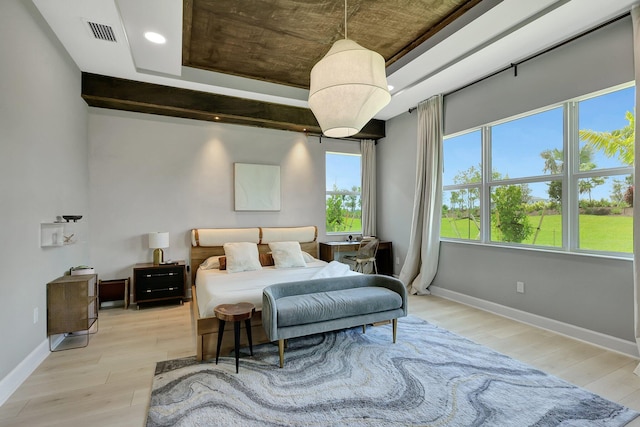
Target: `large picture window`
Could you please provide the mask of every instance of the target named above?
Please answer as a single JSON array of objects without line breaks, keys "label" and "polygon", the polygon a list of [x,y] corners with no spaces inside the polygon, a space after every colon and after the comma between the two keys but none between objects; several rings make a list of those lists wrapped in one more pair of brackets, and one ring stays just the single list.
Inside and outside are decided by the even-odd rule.
[{"label": "large picture window", "polygon": [[486,243],[533,246],[559,250],[621,254],[632,254],[633,165],[635,88],[631,86],[584,98],[463,133],[445,137],[443,144],[444,163],[441,238]]},{"label": "large picture window", "polygon": [[443,151],[444,155],[443,184],[444,185],[441,230],[441,236],[471,240],[480,240],[481,225],[480,220],[480,198],[482,178],[482,151],[481,134],[479,130],[444,140]]},{"label": "large picture window", "polygon": [[361,154],[354,154],[326,152],[326,233],[362,233],[361,212]]}]

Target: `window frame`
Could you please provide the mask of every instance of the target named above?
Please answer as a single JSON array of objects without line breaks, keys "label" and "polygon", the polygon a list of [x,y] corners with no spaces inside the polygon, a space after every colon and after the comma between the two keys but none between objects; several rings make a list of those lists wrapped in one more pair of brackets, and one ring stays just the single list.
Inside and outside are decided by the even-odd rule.
[{"label": "window frame", "polygon": [[[580,179],[596,177],[607,177],[612,178],[634,176],[634,166],[626,166],[580,171],[579,154],[580,149],[579,126],[579,102],[635,86],[633,81],[567,101],[551,105],[501,120],[444,136],[443,141],[480,130],[481,144],[481,157],[480,162],[482,179],[480,183],[442,185],[441,192],[473,188],[479,188],[480,232],[479,240],[440,236],[440,241],[478,245],[501,246],[520,249],[570,253],[628,259],[633,257],[633,253],[617,252],[580,248],[579,210],[580,196],[578,188]],[[524,177],[492,180],[492,127],[553,109],[559,107],[563,108],[563,173],[536,175]],[[509,242],[491,241],[491,187],[557,181],[562,181],[561,221],[562,225],[562,246],[548,246]]]},{"label": "window frame", "polygon": [[[359,152],[348,152],[342,151],[328,150],[324,152],[325,160],[325,185],[324,208],[324,214],[325,232],[327,236],[339,236],[358,235],[362,235],[362,222],[360,231],[329,231],[327,227],[327,196],[340,195],[357,196],[361,203],[362,191],[362,154]],[[342,191],[326,190],[327,155],[330,155],[328,154],[334,155],[358,157],[360,160],[360,173],[359,171],[360,180],[359,184],[360,192],[348,191]],[[360,202],[360,221],[362,221],[362,208]]]}]

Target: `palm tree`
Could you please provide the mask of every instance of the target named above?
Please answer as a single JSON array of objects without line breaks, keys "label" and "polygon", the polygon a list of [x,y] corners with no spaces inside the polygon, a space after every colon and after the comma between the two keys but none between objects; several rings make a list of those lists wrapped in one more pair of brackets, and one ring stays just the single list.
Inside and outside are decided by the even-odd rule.
[{"label": "palm tree", "polygon": [[[564,167],[564,159],[563,150],[555,148],[545,150],[539,154],[544,160],[543,172],[548,172],[552,174],[562,174]],[[596,165],[593,161],[593,154],[594,148],[590,145],[585,145],[579,149],[579,171],[586,171],[595,169]],[[600,178],[589,178],[580,181],[579,190],[580,194],[587,192],[591,200],[591,190],[605,181]],[[558,180],[548,183],[548,192],[550,199],[560,203],[562,196],[562,182]]]},{"label": "palm tree", "polygon": [[563,169],[563,163],[564,159],[563,155],[563,151],[556,148],[551,150],[547,149],[540,153],[540,156],[544,159],[544,163],[543,172],[548,172],[552,174],[557,174],[562,173]]},{"label": "palm tree", "polygon": [[580,130],[579,135],[581,140],[592,146],[596,149],[601,150],[609,157],[617,157],[623,163],[627,165],[633,165],[634,161],[635,125],[635,117],[633,113],[627,112],[625,117],[629,123],[623,128],[607,132],[599,132],[591,130]]},{"label": "palm tree", "polygon": [[[548,172],[552,174],[560,174],[563,172],[564,160],[563,150],[555,148],[553,149],[547,149],[540,153],[540,155],[544,160],[543,172]],[[585,145],[579,150],[580,171],[586,171],[594,169],[596,165],[593,161],[593,147],[590,145]]]}]

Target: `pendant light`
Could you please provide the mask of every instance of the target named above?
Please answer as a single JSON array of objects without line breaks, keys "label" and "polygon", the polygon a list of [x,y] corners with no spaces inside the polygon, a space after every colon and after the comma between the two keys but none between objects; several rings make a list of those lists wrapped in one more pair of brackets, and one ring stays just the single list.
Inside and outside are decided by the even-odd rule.
[{"label": "pendant light", "polygon": [[351,136],[359,132],[370,119],[389,103],[391,96],[387,87],[384,58],[380,54],[364,48],[357,43],[347,38],[347,0],[345,0],[345,38],[335,42],[328,52],[311,70],[310,81],[309,106],[319,123],[324,135],[338,138]]}]

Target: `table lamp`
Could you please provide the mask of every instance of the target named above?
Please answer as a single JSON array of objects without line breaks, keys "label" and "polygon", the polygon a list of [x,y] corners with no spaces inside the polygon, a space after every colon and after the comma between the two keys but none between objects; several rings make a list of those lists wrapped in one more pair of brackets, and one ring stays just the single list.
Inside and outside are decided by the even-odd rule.
[{"label": "table lamp", "polygon": [[153,265],[159,265],[164,261],[163,256],[163,248],[169,247],[169,232],[152,232],[148,234],[149,244],[149,249],[154,249],[153,256]]}]

